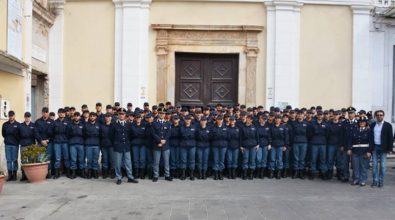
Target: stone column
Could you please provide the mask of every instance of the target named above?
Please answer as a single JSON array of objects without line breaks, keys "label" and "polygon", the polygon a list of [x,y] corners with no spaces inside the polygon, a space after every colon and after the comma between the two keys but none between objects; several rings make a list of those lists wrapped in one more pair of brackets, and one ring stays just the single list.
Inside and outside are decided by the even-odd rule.
[{"label": "stone column", "polygon": [[370,14],[371,6],[351,6],[353,13],[353,53],[352,76],[352,104],[355,108],[360,109],[370,110],[372,106],[372,91],[371,78],[369,68],[370,58],[369,60],[370,48]]},{"label": "stone column", "polygon": [[128,102],[132,102],[136,106],[142,107],[143,103],[147,101],[148,69],[149,35],[149,7],[152,0],[113,0],[115,7],[115,69],[114,92],[114,97],[115,101],[119,101],[124,107]]},{"label": "stone column", "polygon": [[24,70],[25,80],[25,111],[27,111],[31,112],[31,84],[32,62],[32,29],[33,19],[32,14],[33,10],[32,5],[33,5],[32,0],[26,0],[24,1],[23,2],[23,15],[24,19],[23,32],[23,51],[24,49],[23,55],[24,59],[23,57],[24,62],[28,64],[30,66]]},{"label": "stone column", "polygon": [[246,42],[247,44],[245,49],[246,57],[246,88],[245,101],[247,106],[255,106],[256,104],[256,83],[257,83],[256,79],[257,57],[257,55],[259,51],[258,47],[257,34],[255,33],[247,32],[245,33],[246,37]]},{"label": "stone column", "polygon": [[299,102],[299,55],[300,33],[300,8],[302,4],[295,0],[275,0],[272,2],[266,2],[267,12],[267,50],[266,61],[267,65],[266,69],[267,75],[266,85],[267,89],[266,96],[266,107],[268,108],[273,105],[283,107],[288,104],[292,105],[294,107],[298,106]]},{"label": "stone column", "polygon": [[57,111],[58,108],[63,107],[63,69],[64,61],[63,63],[64,55],[64,8],[65,0],[51,0],[50,3],[55,13],[56,17],[54,23],[49,32],[49,57],[48,61],[49,63],[48,67],[49,87],[49,105],[50,111]]},{"label": "stone column", "polygon": [[169,101],[167,99],[167,76],[168,66],[167,61],[168,63],[168,31],[166,30],[159,30],[157,33],[156,47],[157,61],[157,103]]}]

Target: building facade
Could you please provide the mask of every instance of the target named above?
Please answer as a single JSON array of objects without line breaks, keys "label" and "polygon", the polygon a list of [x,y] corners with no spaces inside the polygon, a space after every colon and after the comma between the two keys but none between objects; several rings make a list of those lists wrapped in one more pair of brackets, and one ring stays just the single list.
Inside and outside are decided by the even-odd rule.
[{"label": "building facade", "polygon": [[[338,108],[352,105],[358,109],[372,110],[381,109],[387,112],[386,121],[395,121],[394,78],[394,63],[395,37],[393,1],[381,0],[23,0],[0,0],[0,97],[3,115],[9,108],[15,110],[20,121],[24,111],[32,111],[34,118],[39,117],[41,107],[48,106],[53,111],[64,105],[78,107],[85,103],[92,108],[95,102],[110,103],[118,101],[125,105],[128,101],[139,107],[146,101],[153,103],[168,101],[188,105],[201,105],[221,103],[241,103],[249,105],[278,106],[308,107],[321,104],[324,108]],[[1,117],[0,126],[7,118]]]}]

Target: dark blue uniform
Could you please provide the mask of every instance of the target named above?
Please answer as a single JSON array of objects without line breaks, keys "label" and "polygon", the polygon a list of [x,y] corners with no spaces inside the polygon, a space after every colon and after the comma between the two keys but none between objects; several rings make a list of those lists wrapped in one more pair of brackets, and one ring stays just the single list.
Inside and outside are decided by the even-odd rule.
[{"label": "dark blue uniform", "polygon": [[67,129],[69,123],[64,119],[62,120],[58,119],[54,121],[51,125],[49,129],[49,132],[53,141],[54,145],[55,162],[54,166],[56,170],[60,168],[61,159],[63,158],[64,164],[67,169],[70,167],[69,158],[69,150],[68,146]]},{"label": "dark blue uniform", "polygon": [[271,135],[270,126],[266,123],[263,125],[258,124],[256,127],[257,127],[257,131],[259,143],[259,148],[257,152],[257,156],[256,167],[258,169],[260,169],[259,174],[259,175],[262,179],[263,175],[263,170],[261,169],[265,169],[267,168],[268,150],[268,145],[271,145],[272,140],[271,139]]},{"label": "dark blue uniform", "polygon": [[188,163],[188,168],[193,171],[195,168],[195,161],[196,147],[196,143],[197,129],[195,125],[192,124],[189,126],[182,125],[180,129],[180,168],[182,169],[186,169]]},{"label": "dark blue uniform", "polygon": [[84,170],[86,167],[85,157],[84,140],[83,126],[81,122],[74,123],[76,122],[71,122],[68,127],[68,131],[67,132],[69,141],[70,155],[70,169],[73,171],[79,168],[80,170]]},{"label": "dark blue uniform", "polygon": [[141,169],[145,168],[146,164],[146,139],[146,126],[142,124],[138,125],[135,123],[131,123],[132,138],[131,142],[133,154],[133,165],[135,169]]},{"label": "dark blue uniform", "polygon": [[225,166],[226,165],[224,165],[226,152],[229,145],[228,140],[229,142],[229,137],[228,130],[227,126],[223,124],[220,128],[218,125],[213,125],[212,130],[212,139],[211,145],[213,153],[214,159],[213,170],[220,173],[218,174],[222,177],[222,171],[224,170]]},{"label": "dark blue uniform", "polygon": [[[343,181],[346,182],[347,182],[350,176],[350,161],[351,159],[349,155],[348,157],[346,150],[348,149],[344,149],[344,152],[342,152],[342,159],[343,171],[342,169]],[[342,123],[344,130],[343,139],[344,137],[345,143],[346,145],[347,139],[348,141],[351,135],[351,132],[353,128],[359,126],[357,125],[357,121],[356,119],[350,120],[351,119],[347,119],[342,122]]]},{"label": "dark blue uniform", "polygon": [[369,166],[369,162],[370,158],[367,156],[372,152],[372,148],[369,145],[371,141],[370,128],[364,127],[366,128],[354,127],[351,131],[348,136],[347,145],[347,149],[352,151],[353,178],[353,184],[359,184],[363,186],[366,184],[367,178],[367,174]]},{"label": "dark blue uniform", "polygon": [[207,170],[208,166],[208,161],[210,149],[211,131],[209,127],[207,126],[203,129],[200,125],[197,130],[196,139],[196,145],[197,147],[196,151],[197,155],[197,167],[199,171],[199,173],[201,172],[204,177]]},{"label": "dark blue uniform", "polygon": [[316,120],[312,122],[308,128],[308,136],[310,141],[311,147],[311,173],[313,178],[316,173],[317,173],[317,168],[318,156],[320,161],[319,166],[320,164],[320,170],[322,174],[326,174],[327,170],[327,164],[326,159],[327,149],[326,149],[328,133],[328,125],[324,122],[319,122]]},{"label": "dark blue uniform", "polygon": [[271,128],[272,148],[270,154],[271,161],[270,162],[270,170],[272,171],[276,170],[278,171],[283,169],[283,158],[282,156],[283,148],[288,146],[289,142],[289,134],[288,130],[283,124],[276,126],[277,125],[273,125]]},{"label": "dark blue uniform", "polygon": [[230,170],[229,171],[231,178],[235,178],[235,170],[238,166],[238,162],[239,150],[241,146],[241,129],[235,125],[236,126],[229,126],[228,128],[229,142],[229,146],[226,153],[227,157],[227,165]]},{"label": "dark blue uniform", "polygon": [[105,122],[101,124],[100,143],[102,154],[102,167],[105,174],[107,175],[107,171],[110,169],[112,170],[114,169],[113,158],[113,151],[114,151],[111,134],[111,130],[112,124],[106,124]]},{"label": "dark blue uniform", "polygon": [[256,165],[256,161],[257,151],[256,147],[259,146],[259,142],[258,131],[257,127],[253,124],[249,125],[246,124],[240,128],[241,130],[241,145],[243,148],[243,170],[251,169],[250,173],[250,175],[254,169],[255,171]]},{"label": "dark blue uniform", "polygon": [[174,174],[176,169],[179,169],[180,167],[179,154],[180,156],[180,131],[181,125],[176,126],[172,125],[171,126],[171,133],[169,141],[170,153],[170,169],[172,174]]},{"label": "dark blue uniform", "polygon": [[291,123],[293,132],[292,140],[293,146],[292,148],[294,157],[293,167],[295,172],[301,172],[301,175],[304,176],[302,173],[303,171],[304,173],[306,155],[307,153],[307,149],[308,139],[307,135],[308,123],[305,121],[295,121]]},{"label": "dark blue uniform", "polygon": [[5,149],[5,153],[7,164],[7,168],[9,173],[15,173],[15,179],[16,177],[16,173],[18,169],[18,157],[19,145],[18,141],[19,137],[18,127],[19,123],[15,121],[11,124],[9,120],[2,125],[2,136],[4,139]]},{"label": "dark blue uniform", "polygon": [[[168,122],[163,120],[159,120],[157,121],[152,123],[151,128],[151,137],[152,135],[154,145],[153,150],[153,157],[154,165],[153,163],[154,178],[158,178],[159,176],[159,165],[161,157],[163,157],[164,168],[165,172],[165,177],[170,177],[170,167],[169,162],[170,154],[169,145],[169,141],[171,134],[171,124]],[[166,140],[165,144],[160,144],[161,140]]]},{"label": "dark blue uniform", "polygon": [[91,123],[93,122],[88,122],[86,123],[85,123],[83,128],[84,132],[84,136],[86,152],[87,164],[87,169],[92,170],[94,171],[94,175],[96,175],[95,173],[99,168],[99,163],[98,163],[100,151],[100,124],[97,122]]},{"label": "dark blue uniform", "polygon": [[328,125],[327,151],[328,152],[327,159],[328,172],[331,178],[333,174],[332,170],[335,164],[335,157],[336,159],[336,163],[337,173],[339,174],[343,168],[344,166],[342,162],[343,162],[343,155],[342,155],[344,151],[340,148],[344,146],[344,127],[341,122],[334,123],[336,122],[329,122]]}]

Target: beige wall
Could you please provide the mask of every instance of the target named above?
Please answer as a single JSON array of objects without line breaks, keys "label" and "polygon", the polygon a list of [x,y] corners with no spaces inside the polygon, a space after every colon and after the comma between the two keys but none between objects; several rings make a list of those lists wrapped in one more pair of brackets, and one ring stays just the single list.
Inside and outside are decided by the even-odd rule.
[{"label": "beige wall", "polygon": [[[255,25],[266,26],[266,10],[263,4],[259,3],[226,3],[222,2],[212,3],[176,2],[158,2],[154,1],[151,5],[150,14],[150,24],[178,24],[201,25]],[[257,95],[256,93],[257,104],[263,104],[265,101],[265,57],[266,51],[265,47],[266,43],[266,29],[258,35],[258,38],[260,51],[257,58]],[[155,46],[156,32],[151,29],[150,31],[149,72],[149,86],[148,94],[149,100],[156,102],[156,59]]]},{"label": "beige wall", "polygon": [[[4,72],[0,70],[0,94],[1,98],[9,101],[11,109],[15,111],[16,115],[16,118],[19,122],[23,120],[24,108],[24,77],[14,74]],[[5,171],[1,168],[6,168],[6,164],[4,152],[4,144],[2,136],[0,134],[0,171]],[[3,124],[6,120],[0,120],[0,133]]]},{"label": "beige wall", "polygon": [[87,104],[92,111],[96,101],[100,101],[104,104],[113,103],[114,67],[114,12],[114,3],[110,0],[102,0],[100,1],[68,1],[65,5],[64,53],[64,104],[70,106],[75,106],[78,110],[81,104]]},{"label": "beige wall", "polygon": [[6,50],[7,26],[7,0],[0,0],[0,50]]},{"label": "beige wall", "polygon": [[301,10],[301,21],[300,68],[300,106],[310,106],[320,104],[325,108],[337,108],[351,105],[352,49],[352,12],[348,6],[332,6],[304,5]]}]

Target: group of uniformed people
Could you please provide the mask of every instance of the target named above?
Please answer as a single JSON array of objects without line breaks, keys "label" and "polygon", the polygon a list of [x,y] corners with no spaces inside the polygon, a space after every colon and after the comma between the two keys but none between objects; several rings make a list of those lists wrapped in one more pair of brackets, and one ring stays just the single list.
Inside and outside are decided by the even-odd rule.
[{"label": "group of uniformed people", "polygon": [[[117,184],[121,184],[124,176],[128,177],[128,182],[137,183],[137,178],[143,179],[147,176],[155,182],[163,175],[168,182],[176,178],[182,179],[205,179],[209,176],[213,176],[214,180],[223,180],[225,174],[230,179],[274,178],[278,179],[288,177],[304,179],[307,175],[311,180],[319,176],[324,180],[332,179],[336,168],[336,176],[340,181],[349,182],[351,168],[353,171],[351,185],[366,186],[370,158],[373,154],[373,180],[372,187],[383,187],[386,158],[387,153],[392,153],[393,133],[391,124],[383,120],[384,112],[380,110],[373,113],[360,110],[357,115],[355,108],[351,107],[338,110],[323,110],[321,106],[297,109],[287,106],[284,110],[272,106],[268,112],[261,106],[248,108],[244,105],[226,106],[219,104],[215,106],[197,107],[172,106],[169,102],[150,107],[146,102],[142,110],[128,102],[127,109],[122,108],[119,103],[107,106],[104,114],[101,103],[96,103],[96,111],[89,112],[87,105],[81,107],[82,114],[73,107],[59,108],[57,119],[45,106],[42,110],[42,117],[33,123],[29,112],[24,113],[24,122],[18,123],[15,119],[15,111],[8,112],[9,120],[3,124],[2,133],[4,139],[9,181],[16,180],[18,168],[18,158],[19,146],[22,153],[26,147],[36,143],[45,148],[50,162],[47,178],[58,178],[62,175],[61,170],[69,178],[74,179],[77,175],[86,178],[98,178],[101,160],[101,174],[103,178],[117,178]],[[27,180],[23,170],[21,181]]]}]

